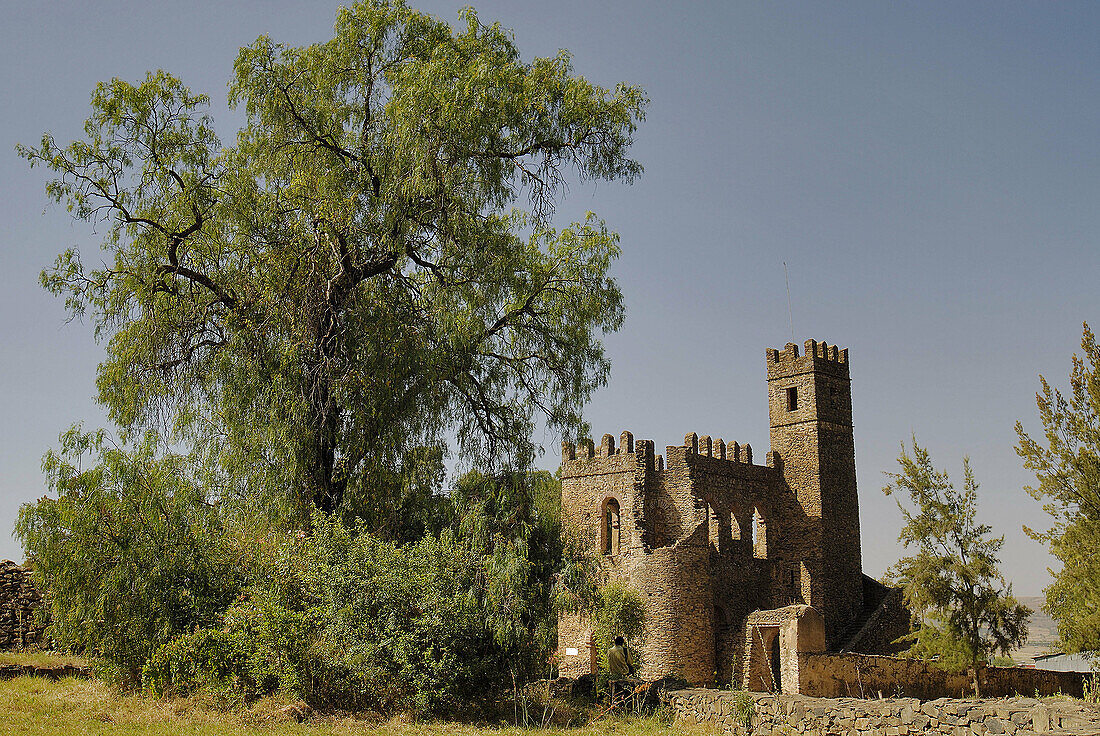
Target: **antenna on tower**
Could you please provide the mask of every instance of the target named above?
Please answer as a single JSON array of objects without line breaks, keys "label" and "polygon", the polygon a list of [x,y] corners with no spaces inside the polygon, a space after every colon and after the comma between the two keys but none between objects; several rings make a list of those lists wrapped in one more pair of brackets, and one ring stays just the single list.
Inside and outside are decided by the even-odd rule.
[{"label": "antenna on tower", "polygon": [[788,307],[791,335],[791,342],[794,343],[793,314],[791,307],[791,301],[788,269],[785,260],[783,263],[787,293]]}]

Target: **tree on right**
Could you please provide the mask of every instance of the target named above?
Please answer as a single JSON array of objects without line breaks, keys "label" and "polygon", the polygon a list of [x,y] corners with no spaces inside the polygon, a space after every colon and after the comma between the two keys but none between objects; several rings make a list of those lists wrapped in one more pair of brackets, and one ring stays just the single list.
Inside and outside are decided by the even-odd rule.
[{"label": "tree on right", "polygon": [[1051,552],[1063,565],[1060,571],[1051,571],[1055,581],[1044,590],[1046,601],[1044,608],[1057,620],[1062,645],[1068,653],[1100,650],[1100,558],[1095,554],[1100,542],[1100,348],[1093,333],[1085,322],[1081,344],[1083,356],[1073,354],[1068,397],[1040,375],[1041,391],[1036,394],[1036,401],[1044,431],[1042,439],[1036,440],[1017,421],[1016,430],[1019,440],[1016,450],[1024,462],[1024,467],[1035,473],[1038,485],[1026,487],[1028,493],[1044,503],[1044,508],[1054,521],[1050,530],[1038,531],[1025,526],[1025,532],[1048,546]]},{"label": "tree on right", "polygon": [[1004,543],[1004,537],[993,537],[991,527],[976,520],[978,485],[966,457],[963,462],[963,487],[957,490],[945,471],[935,470],[928,450],[919,446],[914,438],[911,451],[902,446],[898,459],[900,473],[886,473],[891,482],[882,490],[888,495],[907,496],[912,506],[897,500],[905,522],[898,539],[907,548],[914,547],[916,552],[901,559],[886,572],[890,580],[903,588],[907,606],[919,620],[920,627],[908,637],[913,641],[910,656],[935,659],[947,669],[961,669],[985,662],[995,650],[1005,654],[1026,642],[1030,609],[1018,602],[999,570],[998,554]]}]

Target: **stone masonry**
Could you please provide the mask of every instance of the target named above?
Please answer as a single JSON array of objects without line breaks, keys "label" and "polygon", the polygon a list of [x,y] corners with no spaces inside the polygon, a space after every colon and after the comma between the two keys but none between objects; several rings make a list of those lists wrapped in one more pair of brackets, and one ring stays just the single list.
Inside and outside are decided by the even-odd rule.
[{"label": "stone masonry", "polygon": [[[624,582],[642,593],[647,603],[647,635],[639,647],[647,680],[675,674],[694,684],[746,683],[746,622],[750,614],[800,604],[813,607],[823,618],[823,636],[829,650],[866,651],[874,633],[908,628],[908,614],[881,585],[862,575],[848,350],[809,340],[802,355],[796,344],[766,351],[771,447],[762,464],[755,463],[751,446],[693,433],[658,456],[652,441],[606,435],[598,448],[589,440],[564,444],[561,470],[563,527],[599,553],[610,578]],[[593,671],[597,659],[588,622],[581,616],[561,616],[558,625],[560,674],[573,678]],[[778,662],[778,626],[761,626],[771,661]]]},{"label": "stone masonry", "polygon": [[712,724],[725,734],[775,733],[868,736],[900,736],[922,734],[942,734],[948,736],[974,736],[1005,734],[1012,736],[1031,736],[1038,734],[1069,736],[1100,736],[1100,706],[1073,700],[1014,697],[1003,699],[968,700],[943,698],[924,702],[913,698],[893,698],[870,700],[850,698],[817,698],[798,695],[753,694],[751,706],[752,726],[744,727],[744,704],[739,713],[738,700],[744,693],[716,690],[685,690],[668,692],[664,698],[680,720]]},{"label": "stone masonry", "polygon": [[44,637],[44,623],[40,622],[37,615],[43,604],[41,596],[33,583],[30,570],[9,560],[0,561],[0,650],[21,649],[45,644]]}]

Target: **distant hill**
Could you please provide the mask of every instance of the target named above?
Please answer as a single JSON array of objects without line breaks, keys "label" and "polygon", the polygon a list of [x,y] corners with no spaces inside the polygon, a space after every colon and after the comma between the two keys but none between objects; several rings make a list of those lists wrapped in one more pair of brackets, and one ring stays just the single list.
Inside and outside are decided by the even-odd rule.
[{"label": "distant hill", "polygon": [[1057,622],[1040,608],[1046,600],[1041,596],[1022,596],[1017,599],[1033,610],[1029,622],[1029,634],[1028,645],[1056,644],[1059,640]]},{"label": "distant hill", "polygon": [[1017,664],[1031,664],[1035,657],[1055,651],[1059,651],[1058,644],[1059,639],[1056,620],[1040,609],[1046,599],[1041,596],[1019,596],[1018,600],[1033,610],[1029,620],[1029,636],[1026,645],[1013,651],[1011,655]]}]

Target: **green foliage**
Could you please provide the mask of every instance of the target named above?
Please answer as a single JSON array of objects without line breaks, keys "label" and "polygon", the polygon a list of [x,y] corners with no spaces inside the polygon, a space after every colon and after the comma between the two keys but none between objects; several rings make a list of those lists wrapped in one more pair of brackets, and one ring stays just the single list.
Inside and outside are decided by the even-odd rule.
[{"label": "green foliage", "polygon": [[1083,680],[1083,700],[1089,703],[1100,704],[1100,677],[1094,674]]},{"label": "green foliage", "polygon": [[429,536],[412,545],[399,546],[378,539],[363,528],[349,528],[336,520],[315,516],[313,536],[303,539],[293,556],[288,556],[268,595],[280,600],[309,624],[303,647],[287,653],[297,670],[301,694],[315,706],[389,711],[408,710],[420,714],[454,712],[470,707],[511,685],[515,642],[507,639],[510,630],[502,627],[497,602],[491,600],[485,560],[446,531],[438,539]]},{"label": "green foliage", "polygon": [[734,715],[735,721],[747,733],[751,733],[753,728],[753,724],[756,717],[756,704],[754,699],[750,693],[741,691],[735,696],[734,703]]},{"label": "green foliage", "polygon": [[499,644],[511,651],[510,671],[524,681],[529,675],[540,676],[539,670],[553,649],[556,632],[553,587],[554,577],[562,563],[560,524],[560,483],[546,471],[505,473],[492,478],[473,471],[461,478],[452,497],[457,521],[456,536],[479,559],[483,584],[483,605],[487,623]]},{"label": "green foliage", "polygon": [[95,657],[109,679],[125,688],[137,687],[144,662],[164,643],[197,627],[215,625],[243,585],[244,556],[230,544],[231,539],[213,507],[194,481],[190,459],[173,454],[159,455],[154,440],[149,436],[131,452],[108,444],[102,433],[88,434],[74,428],[62,436],[61,452],[47,454],[42,463],[55,498],[45,497],[21,508],[15,531],[34,566],[37,583],[48,592],[52,635],[61,646],[77,649]]},{"label": "green foliage", "polygon": [[[523,62],[509,32],[466,9],[459,29],[391,0],[366,0],[339,11],[332,40],[304,47],[284,46],[262,36],[238,53],[228,99],[243,108],[246,122],[228,147],[216,136],[205,98],[162,70],[135,84],[116,79],[96,87],[84,138],[62,146],[47,133],[38,146],[18,148],[27,161],[56,172],[47,194],[92,224],[105,223],[110,266],[86,266],[75,248],[63,252],[41,280],[76,315],[86,315],[108,347],[98,371],[98,399],[128,437],[150,427],[170,427],[175,446],[191,446],[224,489],[223,501],[305,521],[312,506],[385,524],[408,516],[404,498],[422,499],[439,463],[426,457],[453,435],[465,460],[484,468],[525,467],[535,450],[529,437],[538,413],[556,430],[576,428],[586,397],[606,380],[609,367],[599,337],[623,323],[622,295],[607,271],[619,252],[618,237],[593,215],[558,231],[547,224],[567,178],[633,181],[642,168],[626,154],[647,101],[638,87],[602,88],[575,74],[568,53]],[[392,530],[394,540],[415,537],[415,525]],[[526,196],[530,215],[512,208]]]},{"label": "green foliage", "polygon": [[1094,551],[1100,547],[1100,347],[1086,322],[1083,327],[1082,357],[1075,354],[1072,359],[1069,397],[1065,396],[1040,376],[1042,391],[1035,396],[1044,430],[1045,442],[1035,440],[1026,433],[1021,423],[1015,424],[1019,441],[1016,449],[1027,469],[1035,473],[1039,485],[1025,488],[1034,498],[1045,502],[1044,508],[1055,520],[1048,531],[1025,530],[1031,537],[1048,545],[1052,554],[1061,562],[1061,571],[1051,571],[1055,581],[1044,590],[1046,597],[1045,608],[1058,622],[1062,647],[1068,652],[1100,650],[1100,560]]},{"label": "green foliage", "polygon": [[[83,138],[63,146],[48,135],[20,155],[55,172],[46,193],[104,233],[109,265],[87,267],[73,248],[41,274],[44,287],[65,299],[70,313],[88,317],[108,349],[97,378],[98,398],[133,451],[104,447],[102,437],[71,433],[45,463],[57,496],[23,508],[18,532],[53,598],[55,636],[102,657],[119,683],[160,693],[211,689],[243,700],[280,688],[295,690],[317,705],[436,713],[467,705],[535,672],[551,651],[555,606],[597,604],[592,562],[561,544],[557,480],[525,471],[535,451],[530,434],[538,415],[557,431],[578,428],[582,405],[610,370],[600,339],[623,323],[622,293],[608,271],[619,253],[618,236],[593,214],[557,231],[548,223],[568,177],[632,181],[642,168],[626,154],[647,102],[637,87],[600,88],[574,73],[568,53],[524,63],[508,31],[466,10],[457,29],[393,0],[366,0],[339,11],[333,39],[299,49],[261,37],[238,55],[229,94],[246,122],[228,147],[216,135],[206,99],[161,70],[134,84],[117,79],[96,86]],[[451,498],[439,495],[450,436],[468,465],[486,471],[465,477]],[[629,600],[604,603],[617,627],[631,626]],[[75,456],[99,452],[98,465],[85,472]]]},{"label": "green foliage", "polygon": [[[297,692],[300,683],[291,659],[303,652],[310,629],[308,616],[284,607],[270,597],[258,597],[245,593],[226,611],[221,629],[201,628],[173,639],[159,649],[142,669],[142,683],[144,691],[157,695],[187,695],[202,689],[212,692],[224,703],[240,705],[280,690],[290,693]],[[285,556],[295,548],[288,544],[280,552]]]},{"label": "green foliage", "polygon": [[591,614],[593,639],[600,654],[600,669],[607,672],[607,654],[616,636],[622,636],[626,639],[635,668],[639,668],[643,665],[638,647],[634,643],[643,637],[645,630],[645,601],[637,591],[623,584],[614,582],[600,586],[596,605]]},{"label": "green foliage", "polygon": [[906,494],[913,506],[912,510],[897,501],[906,522],[898,539],[905,547],[916,546],[916,553],[898,561],[888,573],[903,586],[906,604],[921,620],[921,628],[909,637],[914,643],[908,654],[924,658],[938,657],[942,667],[959,668],[985,661],[992,651],[1004,653],[1026,641],[1029,609],[1016,601],[998,570],[998,553],[1004,543],[1003,537],[991,538],[991,527],[976,522],[978,484],[965,457],[963,462],[964,482],[962,491],[957,491],[945,472],[934,470],[928,451],[913,442],[912,455],[903,445],[898,460],[902,472],[887,474],[892,482],[883,489],[886,494]]}]

